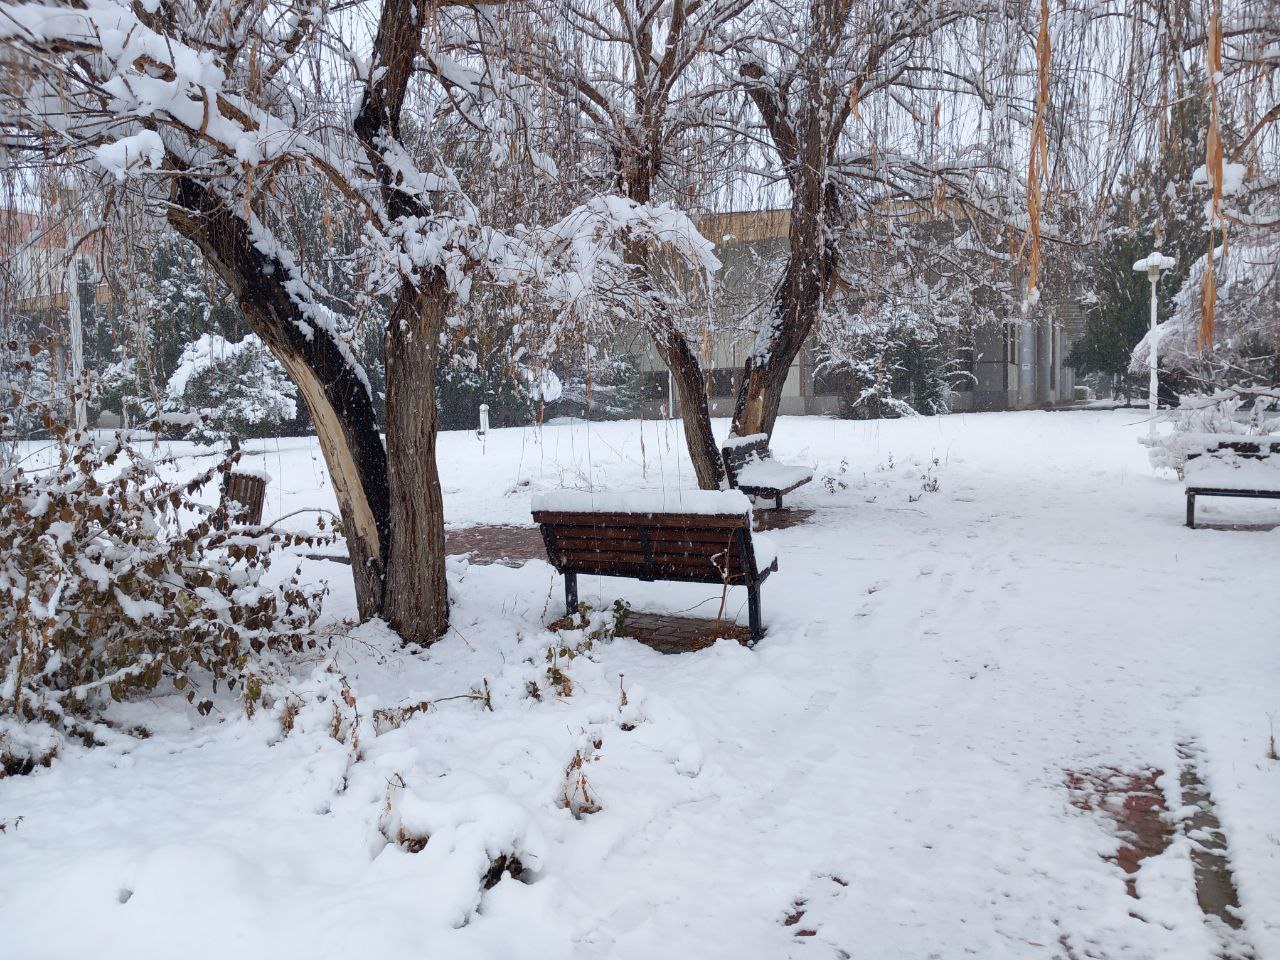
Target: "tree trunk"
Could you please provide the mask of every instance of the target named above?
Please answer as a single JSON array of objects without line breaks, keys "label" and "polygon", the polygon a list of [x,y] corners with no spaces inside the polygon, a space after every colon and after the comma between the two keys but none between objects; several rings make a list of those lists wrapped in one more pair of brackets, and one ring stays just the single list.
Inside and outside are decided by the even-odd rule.
[{"label": "tree trunk", "polygon": [[[404,275],[390,310],[385,334],[390,520],[392,535],[387,546],[383,615],[406,643],[428,644],[441,636],[449,627],[442,500],[436,461],[437,410],[435,392],[435,364],[445,316],[452,299],[441,269],[422,267]],[[406,155],[401,129],[401,114],[425,28],[433,21],[434,5],[424,0],[384,0],[373,44],[364,97],[352,125],[377,179],[391,236],[404,232],[403,243],[433,217],[432,198],[419,189],[400,167]]]},{"label": "tree trunk", "polygon": [[[746,359],[736,401],[731,432],[733,436],[746,436],[759,433],[772,434],[789,370],[819,318],[835,273],[835,257],[827,248],[823,234],[823,211],[793,212],[789,241],[790,250],[784,275],[775,291],[770,323]],[[834,199],[829,197],[825,204],[834,204]]]},{"label": "tree trunk", "polygon": [[450,301],[444,277],[437,270],[436,275],[413,286],[407,280],[391,311],[385,338],[387,401],[387,439],[391,529],[383,609],[384,617],[405,641],[426,644],[442,636],[448,627],[448,604],[445,568],[443,504],[436,459],[437,415],[435,376],[440,332]]},{"label": "tree trunk", "polygon": [[787,173],[792,196],[787,267],[774,295],[774,303],[767,326],[761,328],[745,364],[736,402],[732,435],[772,434],[789,369],[818,320],[835,277],[836,257],[827,226],[839,222],[839,204],[829,167],[852,99],[832,83],[832,60],[840,43],[849,6],[822,0],[812,0],[812,31],[798,74],[789,75],[787,83],[802,78],[806,95],[799,110],[788,109],[785,96],[778,96],[782,87],[759,84],[766,74],[759,64],[744,64],[741,73]]},{"label": "tree trunk", "polygon": [[726,477],[722,458],[713,433],[705,385],[700,365],[687,340],[673,325],[664,333],[654,333],[654,343],[658,352],[671,371],[676,390],[679,412],[683,422],[687,446],[699,487],[711,490],[720,489],[725,485]]},{"label": "tree trunk", "polygon": [[298,387],[312,419],[335,490],[351,560],[359,615],[364,619],[378,615],[382,607],[385,550],[389,540],[391,518],[388,494],[387,463],[368,388],[333,336],[286,286],[293,272],[279,256],[262,251],[254,242],[244,220],[230,211],[222,200],[193,178],[177,178],[168,219],[180,234],[195,244],[232,292],[252,329],[279,360]]},{"label": "tree trunk", "polygon": [[[720,489],[726,482],[724,466],[713,433],[703,373],[696,354],[670,314],[660,307],[650,332],[655,349],[670,371],[677,395],[677,405],[684,427],[686,443],[699,488],[711,490]],[[640,287],[648,291],[656,291],[657,285],[653,263],[656,254],[646,243],[627,243],[624,254]],[[637,178],[625,179],[628,197],[638,203],[648,203],[654,174],[648,166],[642,166]]]}]

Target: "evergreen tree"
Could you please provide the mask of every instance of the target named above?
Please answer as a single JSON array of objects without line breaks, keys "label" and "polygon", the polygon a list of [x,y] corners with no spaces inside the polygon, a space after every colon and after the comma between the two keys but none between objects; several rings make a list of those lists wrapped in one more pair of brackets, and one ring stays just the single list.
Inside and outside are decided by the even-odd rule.
[{"label": "evergreen tree", "polygon": [[[1207,123],[1207,107],[1200,96],[1188,95],[1172,106],[1166,135],[1156,157],[1143,160],[1121,182],[1115,191],[1094,268],[1093,302],[1086,319],[1083,335],[1074,344],[1066,362],[1081,376],[1102,375],[1110,379],[1114,393],[1129,398],[1140,386],[1128,371],[1133,350],[1149,328],[1151,286],[1147,276],[1132,269],[1134,263],[1156,249],[1176,260],[1176,267],[1163,273],[1157,286],[1158,316],[1162,321],[1171,317],[1175,298],[1191,266],[1203,250],[1203,198],[1192,185],[1192,173],[1203,161]],[[1202,78],[1193,74],[1186,87],[1190,90],[1200,90]]]},{"label": "evergreen tree", "polygon": [[175,372],[166,388],[165,406],[168,411],[200,415],[203,419],[188,436],[200,443],[279,435],[282,426],[298,416],[297,391],[282,367],[256,336],[250,335],[238,342],[230,342],[216,334],[205,334],[184,349]]}]

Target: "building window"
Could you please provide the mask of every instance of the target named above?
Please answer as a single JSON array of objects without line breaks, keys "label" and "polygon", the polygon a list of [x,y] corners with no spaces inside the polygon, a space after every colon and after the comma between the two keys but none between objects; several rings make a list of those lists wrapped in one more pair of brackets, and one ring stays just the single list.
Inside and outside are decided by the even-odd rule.
[{"label": "building window", "polygon": [[709,396],[713,398],[724,398],[735,397],[737,392],[737,382],[739,371],[731,368],[712,369],[707,375]]},{"label": "building window", "polygon": [[669,373],[665,370],[642,371],[638,378],[642,401],[653,402],[667,402],[670,389]]},{"label": "building window", "polygon": [[822,368],[813,374],[813,396],[842,396],[851,392],[852,384],[852,378],[848,370],[843,368]]},{"label": "building window", "polygon": [[1049,389],[1054,391],[1057,387],[1057,371],[1059,360],[1060,347],[1059,340],[1059,331],[1055,328],[1051,326],[1049,332],[1050,353],[1049,376]]}]

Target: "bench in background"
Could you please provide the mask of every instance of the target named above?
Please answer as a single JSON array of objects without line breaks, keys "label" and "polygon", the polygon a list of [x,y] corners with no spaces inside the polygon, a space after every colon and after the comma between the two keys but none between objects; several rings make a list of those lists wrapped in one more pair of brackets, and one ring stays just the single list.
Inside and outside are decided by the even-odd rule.
[{"label": "bench in background", "polygon": [[1197,445],[1187,451],[1183,472],[1186,483],[1186,526],[1195,529],[1195,506],[1197,497],[1224,497],[1280,499],[1280,437],[1236,435],[1227,434],[1196,437]]},{"label": "bench in background", "polygon": [[776,509],[781,509],[783,495],[812,480],[812,471],[806,467],[784,464],[773,459],[769,447],[768,434],[755,434],[727,440],[722,449],[722,455],[730,486],[752,497],[765,497],[774,499]]}]

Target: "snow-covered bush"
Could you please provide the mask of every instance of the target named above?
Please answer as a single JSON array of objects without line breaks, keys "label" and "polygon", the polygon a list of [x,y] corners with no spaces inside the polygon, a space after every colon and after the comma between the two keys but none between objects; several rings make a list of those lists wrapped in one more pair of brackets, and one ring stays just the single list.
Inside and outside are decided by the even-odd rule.
[{"label": "snow-covered bush", "polygon": [[672,388],[665,372],[658,375],[641,370],[637,357],[625,351],[610,355],[600,351],[593,351],[596,355],[587,363],[565,364],[560,396],[555,401],[547,400],[543,411],[547,420],[561,415],[598,420],[633,418],[650,403],[667,406]]},{"label": "snow-covered bush", "polygon": [[953,383],[967,376],[934,331],[909,323],[894,322],[884,326],[870,323],[856,333],[845,331],[843,335],[824,341],[818,350],[819,374],[841,377],[841,416],[853,419],[872,419],[937,415],[950,412],[954,392]]},{"label": "snow-covered bush", "polygon": [[55,394],[54,380],[51,374],[49,353],[38,344],[29,345],[9,338],[0,350],[0,437],[29,435],[44,428],[38,412],[58,402],[61,407],[67,406]]},{"label": "snow-covered bush", "polygon": [[296,389],[281,366],[256,336],[250,334],[238,342],[232,342],[215,333],[207,333],[186,347],[165,389],[168,412],[201,415],[205,421],[191,433],[191,438],[203,441],[225,440],[233,436],[240,438],[270,436],[278,433],[281,426],[298,415]]},{"label": "snow-covered bush", "polygon": [[222,681],[232,686],[251,673],[261,676],[277,653],[313,646],[310,633],[324,590],[304,587],[296,575],[276,587],[263,582],[275,548],[315,540],[232,526],[224,510],[198,504],[194,494],[219,480],[234,464],[234,456],[188,480],[170,481],[162,476],[172,464],[148,459],[121,435],[104,442],[45,417],[54,438],[43,450],[0,458],[0,715],[49,724],[66,731],[84,731],[80,723],[112,699],[121,699],[166,683],[195,703],[202,687]]},{"label": "snow-covered bush", "polygon": [[1280,390],[1262,387],[1235,386],[1207,395],[1185,396],[1171,416],[1173,427],[1169,433],[1141,441],[1149,447],[1149,458],[1153,468],[1173,470],[1180,477],[1189,452],[1199,452],[1216,443],[1214,437],[1273,435],[1280,433]]},{"label": "snow-covered bush", "polygon": [[[1280,331],[1280,315],[1275,308],[1280,295],[1280,272],[1275,268],[1280,256],[1280,241],[1265,237],[1251,244],[1249,234],[1233,239],[1229,256],[1221,246],[1214,251],[1215,273],[1216,320],[1211,344],[1200,344],[1202,316],[1201,290],[1207,266],[1207,254],[1191,265],[1187,280],[1174,300],[1173,315],[1156,328],[1158,362],[1162,368],[1199,383],[1202,389],[1211,389],[1246,380],[1275,383],[1280,380],[1280,351],[1276,348]],[[1129,371],[1145,376],[1149,359],[1151,333],[1147,333],[1134,349]]]}]

